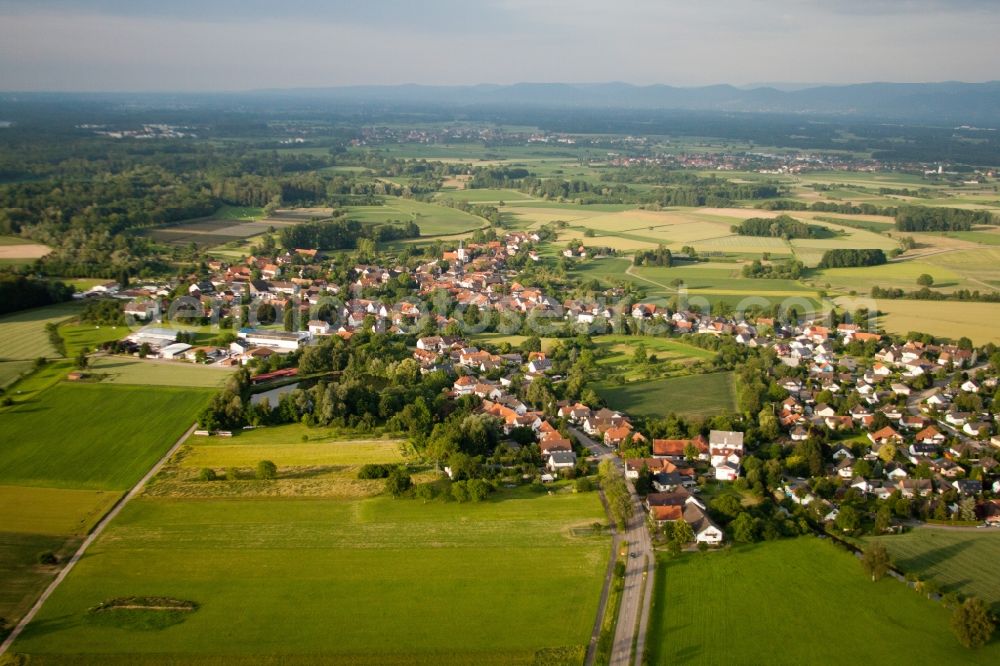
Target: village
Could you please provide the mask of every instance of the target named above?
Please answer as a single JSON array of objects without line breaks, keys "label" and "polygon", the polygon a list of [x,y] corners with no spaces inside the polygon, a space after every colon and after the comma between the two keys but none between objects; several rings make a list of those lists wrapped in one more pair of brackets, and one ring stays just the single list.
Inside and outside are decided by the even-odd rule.
[{"label": "village", "polygon": [[[782,322],[771,316],[735,319],[629,300],[613,290],[592,299],[562,298],[517,281],[509,260],[536,263],[538,234],[517,231],[495,241],[462,244],[416,266],[354,264],[345,283],[326,278],[321,256],[313,250],[284,251],[273,256],[251,256],[243,263],[208,262],[208,272],[183,282],[121,289],[112,283],[92,289],[90,296],[112,296],[125,302],[124,314],[138,326],[114,351],[177,361],[251,367],[254,385],[293,381],[298,371],[291,358],[330,335],[348,339],[359,330],[413,337],[413,358],[424,373],[443,370],[455,376],[452,397],[477,396],[483,412],[499,419],[507,433],[518,427],[533,430],[544,462],[543,483],[574,472],[586,455],[619,457],[627,478],[643,490],[644,505],[653,526],[683,520],[693,528],[692,542],[719,545],[726,536],[713,519],[702,488],[746,483],[744,433],[715,430],[687,439],[655,439],[624,412],[568,399],[551,405],[528,405],[510,390],[514,381],[564,382],[543,350],[523,352],[474,341],[482,331],[531,332],[548,336],[622,330],[624,320],[633,331],[671,336],[703,335],[730,339],[746,349],[769,350],[777,362],[771,373],[783,396],[773,410],[781,429],[771,444],[789,449],[820,440],[819,463],[803,466],[800,477],[785,472],[774,500],[809,509],[820,524],[835,525],[847,533],[858,528],[854,512],[840,516],[841,501],[914,502],[914,509],[900,509],[878,525],[884,531],[916,518],[1000,523],[1000,470],[994,456],[1000,447],[995,403],[989,402],[997,387],[996,370],[970,346],[936,345],[917,340],[895,341],[858,323]],[[167,318],[178,322],[229,322],[228,346],[202,346],[162,323]],[[586,437],[604,447],[592,451],[581,445]]]}]

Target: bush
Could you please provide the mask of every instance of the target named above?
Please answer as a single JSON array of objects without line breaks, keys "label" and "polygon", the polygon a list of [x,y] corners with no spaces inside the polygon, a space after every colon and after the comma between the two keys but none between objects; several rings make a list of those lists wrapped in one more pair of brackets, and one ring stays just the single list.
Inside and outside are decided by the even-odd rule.
[{"label": "bush", "polygon": [[198,478],[199,481],[214,481],[218,478],[213,468],[203,468],[199,471]]},{"label": "bush", "polygon": [[52,551],[47,551],[40,554],[38,558],[38,562],[43,565],[55,565],[59,563],[59,559]]},{"label": "bush", "polygon": [[474,502],[484,501],[494,489],[488,481],[481,479],[472,479],[467,482],[467,487],[469,499]]},{"label": "bush", "polygon": [[232,467],[226,469],[226,481],[233,481],[238,480],[239,476],[238,468]]},{"label": "bush", "polygon": [[260,480],[272,480],[277,478],[277,467],[272,461],[266,460],[262,460],[257,465],[255,472],[255,477]]},{"label": "bush", "polygon": [[394,497],[401,497],[412,485],[412,480],[405,468],[397,467],[392,470],[387,479],[386,486],[387,491]]},{"label": "bush", "polygon": [[388,478],[393,470],[395,466],[386,464],[366,464],[361,467],[358,473],[358,479],[366,480],[381,479]]},{"label": "bush", "polygon": [[594,485],[592,480],[588,477],[581,477],[576,480],[575,485],[575,490],[580,493],[587,492],[592,492],[594,489]]},{"label": "bush", "polygon": [[432,483],[426,483],[415,486],[414,493],[417,499],[427,501],[432,500],[436,495],[436,486]]},{"label": "bush", "polygon": [[451,484],[450,491],[451,496],[457,501],[461,503],[462,502],[468,501],[469,497],[467,486],[465,481],[456,481]]}]

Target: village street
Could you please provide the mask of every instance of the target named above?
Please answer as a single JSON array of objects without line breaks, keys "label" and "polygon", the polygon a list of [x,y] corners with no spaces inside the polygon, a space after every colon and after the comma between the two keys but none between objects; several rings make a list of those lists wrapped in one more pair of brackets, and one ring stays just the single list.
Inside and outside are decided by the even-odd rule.
[{"label": "village street", "polygon": [[[645,644],[645,637],[651,605],[652,591],[655,569],[655,556],[646,523],[646,515],[639,497],[631,481],[626,480],[633,503],[633,514],[622,537],[628,545],[623,593],[617,623],[610,664],[617,666],[624,666],[641,663]],[[600,460],[611,459],[620,468],[624,468],[621,460],[613,456],[610,449],[595,441],[578,429],[570,427],[570,432]],[[633,655],[633,638],[637,638]]]}]

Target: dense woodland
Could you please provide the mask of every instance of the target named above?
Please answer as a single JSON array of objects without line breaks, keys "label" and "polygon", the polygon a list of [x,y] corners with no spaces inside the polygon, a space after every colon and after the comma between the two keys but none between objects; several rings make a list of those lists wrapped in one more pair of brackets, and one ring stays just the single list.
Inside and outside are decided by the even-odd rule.
[{"label": "dense woodland", "polygon": [[775,218],[752,218],[744,220],[740,223],[731,227],[733,233],[746,236],[771,237],[788,239],[795,238],[818,238],[829,236],[830,232],[825,228],[804,223],[790,216],[782,214]]},{"label": "dense woodland", "polygon": [[975,225],[986,225],[995,224],[996,220],[990,212],[964,209],[914,206],[907,206],[899,209],[896,215],[896,229],[903,231],[968,231]]},{"label": "dense woodland", "polygon": [[60,281],[39,280],[30,277],[0,274],[0,315],[29,308],[53,304],[70,300],[73,293],[73,288]]},{"label": "dense woodland", "polygon": [[340,219],[336,220],[308,222],[282,228],[280,232],[280,243],[287,249],[320,249],[324,250],[347,249],[357,249],[359,240],[365,238],[379,242],[419,237],[420,231],[418,225],[411,221],[399,224],[387,224],[365,225],[355,220]]},{"label": "dense woodland", "polygon": [[825,251],[817,268],[858,267],[880,265],[886,263],[887,259],[883,250],[879,249],[833,249]]}]

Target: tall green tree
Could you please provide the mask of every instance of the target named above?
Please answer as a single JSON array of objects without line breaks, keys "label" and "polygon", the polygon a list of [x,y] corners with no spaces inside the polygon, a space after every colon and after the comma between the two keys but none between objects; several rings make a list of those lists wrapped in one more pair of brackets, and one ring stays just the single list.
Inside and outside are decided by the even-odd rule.
[{"label": "tall green tree", "polygon": [[953,613],[950,624],[952,629],[960,643],[968,648],[977,648],[989,642],[995,629],[995,620],[982,600],[976,597],[970,597],[957,607]]},{"label": "tall green tree", "polygon": [[888,571],[891,565],[890,557],[884,545],[880,542],[876,541],[870,545],[864,551],[861,560],[862,566],[868,575],[870,575],[873,582],[880,580]]}]

